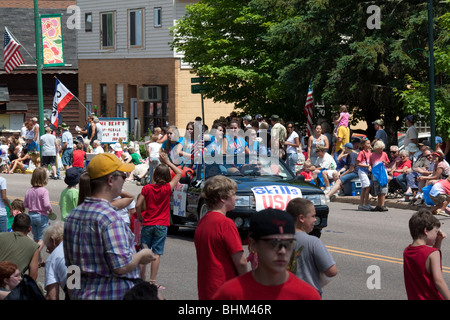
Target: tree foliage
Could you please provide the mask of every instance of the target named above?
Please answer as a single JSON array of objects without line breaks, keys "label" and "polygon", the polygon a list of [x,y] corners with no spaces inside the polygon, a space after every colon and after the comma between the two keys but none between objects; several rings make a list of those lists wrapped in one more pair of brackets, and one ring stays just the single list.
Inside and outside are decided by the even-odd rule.
[{"label": "tree foliage", "polygon": [[[171,31],[174,37],[172,47],[183,52],[185,61],[191,64],[195,73],[212,77],[208,80],[209,90],[207,96],[216,100],[232,103],[248,112],[267,114],[276,113],[288,120],[304,121],[303,111],[309,82],[312,80],[315,101],[325,105],[329,116],[342,104],[349,105],[354,121],[365,120],[369,123],[383,115],[388,133],[392,136],[402,124],[404,115],[411,110],[404,107],[405,98],[394,95],[394,89],[404,89],[408,82],[407,74],[415,79],[427,78],[427,60],[422,51],[414,48],[427,48],[427,12],[426,1],[383,0],[379,1],[341,0],[202,0],[197,3],[187,7],[186,14]],[[379,6],[381,13],[381,29],[369,29],[367,22],[371,15],[366,9],[373,4]],[[436,1],[436,14],[440,17],[446,8]],[[442,54],[441,64],[445,65],[449,63]]]}]

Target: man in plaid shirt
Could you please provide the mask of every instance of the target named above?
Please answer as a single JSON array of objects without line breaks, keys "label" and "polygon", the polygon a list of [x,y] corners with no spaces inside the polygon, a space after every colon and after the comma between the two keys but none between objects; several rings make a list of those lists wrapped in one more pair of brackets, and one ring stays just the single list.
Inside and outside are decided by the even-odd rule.
[{"label": "man in plaid shirt", "polygon": [[151,249],[144,249],[136,253],[134,243],[134,236],[129,228],[117,212],[117,208],[111,206],[111,201],[120,194],[126,176],[125,172],[131,172],[135,165],[123,163],[113,154],[103,153],[95,156],[88,165],[88,173],[91,180],[91,196],[86,198],[84,202],[70,212],[65,221],[63,244],[66,266],[74,265],[79,267],[81,272],[80,287],[73,290],[70,299],[85,300],[120,300],[139,278],[139,272],[138,265],[150,263],[155,259]]}]

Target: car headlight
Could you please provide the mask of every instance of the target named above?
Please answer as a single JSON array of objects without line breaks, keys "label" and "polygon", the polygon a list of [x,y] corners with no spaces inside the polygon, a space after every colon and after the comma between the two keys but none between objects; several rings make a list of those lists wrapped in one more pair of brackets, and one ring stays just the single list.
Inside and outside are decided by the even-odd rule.
[{"label": "car headlight", "polygon": [[326,205],[326,196],[323,194],[315,194],[311,195],[303,195],[303,199],[304,198],[311,201],[315,206],[324,205]]},{"label": "car headlight", "polygon": [[235,207],[250,207],[251,203],[250,196],[237,196],[236,202],[235,203]]}]

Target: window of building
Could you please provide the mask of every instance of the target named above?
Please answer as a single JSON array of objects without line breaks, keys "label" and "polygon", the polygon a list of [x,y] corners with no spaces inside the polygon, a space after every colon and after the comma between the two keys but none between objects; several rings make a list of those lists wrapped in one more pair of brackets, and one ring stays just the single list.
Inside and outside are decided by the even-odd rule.
[{"label": "window of building", "polygon": [[92,13],[86,13],[85,16],[85,32],[91,32],[92,30]]},{"label": "window of building", "polygon": [[115,25],[114,24],[114,14],[113,12],[110,12],[106,13],[101,13],[101,42],[102,48],[113,48],[114,46]]},{"label": "window of building", "polygon": [[132,9],[134,10],[129,10],[129,42],[130,46],[135,47],[142,47],[143,45],[143,9]]},{"label": "window of building", "polygon": [[152,132],[156,126],[162,128],[168,126],[169,116],[168,86],[161,86],[162,94],[161,101],[149,102],[144,102],[144,128],[149,128]]},{"label": "window of building", "polygon": [[162,25],[162,9],[161,7],[157,7],[155,8],[154,9],[154,27],[161,27]]},{"label": "window of building", "polygon": [[105,84],[100,84],[100,93],[101,95],[100,100],[101,98],[100,105],[100,115],[97,116],[102,117],[107,117],[107,85]]}]

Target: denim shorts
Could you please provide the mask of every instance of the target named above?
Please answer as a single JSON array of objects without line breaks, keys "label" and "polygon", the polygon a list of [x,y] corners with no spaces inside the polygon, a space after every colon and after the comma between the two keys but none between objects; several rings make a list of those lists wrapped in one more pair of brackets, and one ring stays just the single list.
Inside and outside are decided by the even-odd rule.
[{"label": "denim shorts", "polygon": [[159,255],[163,255],[165,242],[167,234],[168,227],[166,226],[152,225],[154,226],[143,226],[141,232],[141,242],[149,247],[154,253]]},{"label": "denim shorts", "polygon": [[48,227],[48,224],[49,218],[36,212],[29,212],[29,214],[31,222],[32,231],[34,240],[38,241],[43,239],[44,230]]}]

